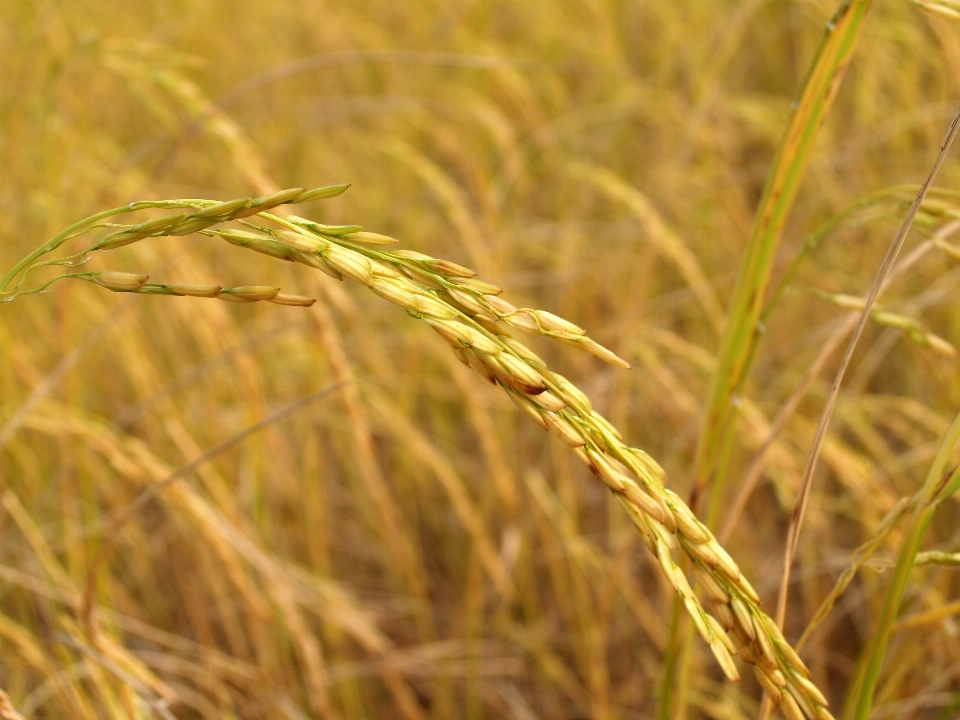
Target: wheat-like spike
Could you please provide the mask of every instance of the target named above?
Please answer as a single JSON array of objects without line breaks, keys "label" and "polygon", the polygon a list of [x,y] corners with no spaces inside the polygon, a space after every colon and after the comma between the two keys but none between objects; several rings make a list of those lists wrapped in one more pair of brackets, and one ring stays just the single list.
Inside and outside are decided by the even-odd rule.
[{"label": "wheat-like spike", "polygon": [[[385,250],[395,239],[363,231],[357,226],[328,226],[295,217],[281,217],[265,211],[279,204],[331,196],[335,191],[329,187],[307,192],[298,188],[259,198],[217,203],[206,201],[172,201],[164,207],[176,207],[178,202],[200,208],[191,213],[181,213],[122,228],[102,238],[92,249],[108,249],[151,237],[199,232],[257,252],[314,267],[338,279],[351,279],[430,325],[453,350],[457,357],[493,384],[500,385],[523,413],[564,442],[584,465],[607,486],[627,512],[649,550],[655,556],[668,583],[681,598],[690,617],[729,680],[740,680],[731,656],[734,652],[753,666],[759,681],[787,718],[831,719],[825,697],[809,679],[809,672],[773,622],[760,608],[758,595],[711,532],[676,494],[665,487],[666,473],[648,454],[626,445],[616,427],[592,409],[589,399],[566,378],[551,372],[537,355],[509,335],[510,328],[541,335],[584,350],[614,365],[630,367],[624,360],[586,336],[585,330],[547,311],[516,307],[500,297],[501,289],[479,280],[469,268],[411,250]],[[144,274],[106,272],[73,274],[118,292],[216,297],[237,302],[269,301],[289,305],[309,305],[313,299],[281,294],[277,287],[251,286],[224,289],[216,286],[150,284]],[[685,553],[715,615],[706,613],[673,554]],[[255,215],[281,226],[277,229],[245,223],[249,229],[211,228],[218,224]],[[347,186],[333,186],[339,194]]]}]

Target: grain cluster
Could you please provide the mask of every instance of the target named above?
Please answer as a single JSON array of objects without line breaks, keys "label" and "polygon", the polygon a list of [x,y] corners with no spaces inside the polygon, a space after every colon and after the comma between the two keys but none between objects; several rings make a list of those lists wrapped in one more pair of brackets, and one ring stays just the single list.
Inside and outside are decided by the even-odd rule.
[{"label": "grain cluster", "polygon": [[[541,358],[511,334],[515,331],[546,337],[588,353],[612,365],[628,369],[625,360],[587,336],[582,328],[545,310],[518,307],[503,298],[501,288],[476,278],[477,273],[466,266],[411,250],[390,250],[397,240],[351,225],[329,226],[299,217],[268,212],[275,207],[337,196],[347,189],[346,184],[310,190],[295,188],[255,198],[242,198],[225,202],[182,200],[135,204],[185,209],[133,225],[110,225],[111,230],[82,252],[56,261],[33,259],[17,270],[25,275],[39,265],[85,262],[100,251],[116,249],[149,238],[198,233],[278,259],[303,264],[334,278],[362,285],[426,323],[446,342],[459,360],[490,383],[503,389],[521,412],[558,439],[612,492],[629,516],[728,679],[740,680],[733,654],[752,666],[758,680],[789,720],[832,718],[826,699],[811,680],[808,669],[761,607],[759,596],[727,552],[678,495],[666,487],[666,472],[646,453],[625,443],[617,429],[593,408],[587,396],[570,380],[550,370]],[[115,292],[212,298],[241,303],[264,301],[291,306],[310,306],[315,299],[280,292],[278,287],[151,283],[145,274],[111,271],[68,273],[59,277],[87,280]],[[708,612],[696,595],[678,557],[685,556],[713,613]],[[78,228],[47,248],[46,253],[69,238],[104,226],[94,221],[81,221]],[[35,291],[18,290],[6,294],[5,300]]]}]

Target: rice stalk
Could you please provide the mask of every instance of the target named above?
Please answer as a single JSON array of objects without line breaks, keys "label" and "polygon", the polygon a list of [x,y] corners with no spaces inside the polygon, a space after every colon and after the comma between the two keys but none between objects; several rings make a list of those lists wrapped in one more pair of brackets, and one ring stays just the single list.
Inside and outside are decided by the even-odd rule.
[{"label": "rice stalk", "polygon": [[[753,665],[759,681],[778,703],[786,717],[830,718],[826,700],[809,679],[809,672],[775,624],[759,607],[759,596],[711,532],[676,494],[665,486],[666,474],[644,451],[626,445],[617,429],[593,408],[588,398],[569,380],[554,372],[530,349],[511,335],[513,330],[549,338],[584,351],[618,367],[630,367],[623,359],[587,336],[583,329],[547,311],[515,306],[501,297],[502,289],[476,278],[468,267],[411,250],[388,250],[395,240],[351,226],[328,227],[294,216],[285,217],[268,212],[277,205],[327,198],[344,192],[346,185],[306,191],[300,187],[260,197],[221,202],[198,200],[148,201],[106,211],[76,223],[15,265],[0,283],[4,301],[40,291],[59,277],[86,280],[113,292],[229,299],[249,303],[277,299],[278,288],[248,285],[226,291],[216,284],[185,290],[183,285],[150,283],[145,275],[112,271],[67,273],[33,289],[23,290],[24,280],[36,268],[85,262],[98,253],[154,237],[181,236],[195,231],[232,245],[317,269],[334,278],[360,284],[434,328],[462,363],[504,390],[522,413],[560,439],[595,476],[606,485],[625,510],[697,629],[730,681],[740,679],[732,654]],[[104,226],[101,220],[124,212],[147,208],[189,210],[131,225],[110,224],[109,231],[80,253],[53,260],[39,260],[69,239]],[[688,560],[714,614],[709,614],[695,594],[674,553]],[[244,229],[223,226],[236,220]]]}]

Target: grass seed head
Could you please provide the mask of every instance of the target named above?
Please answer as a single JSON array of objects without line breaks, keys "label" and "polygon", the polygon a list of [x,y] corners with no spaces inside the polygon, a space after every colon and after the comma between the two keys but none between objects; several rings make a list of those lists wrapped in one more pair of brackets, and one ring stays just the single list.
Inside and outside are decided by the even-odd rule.
[{"label": "grass seed head", "polygon": [[728,680],[735,682],[740,682],[740,676],[735,664],[731,656],[731,650],[725,644],[718,640],[715,640],[710,643],[710,649]]},{"label": "grass seed head", "polygon": [[307,191],[302,188],[290,188],[254,198],[249,204],[249,209],[255,209],[259,212],[264,211],[277,206],[293,202],[306,202],[302,198]]},{"label": "grass seed head", "polygon": [[337,197],[345,193],[349,188],[350,184],[338,184],[314,189],[304,192],[297,197],[295,201],[297,204],[323,199]]},{"label": "grass seed head", "polygon": [[370,287],[372,279],[372,269],[368,259],[359,253],[331,244],[320,256],[335,270],[344,276],[360,284]]},{"label": "grass seed head", "polygon": [[787,720],[805,720],[805,716],[794,698],[787,690],[783,690],[780,694],[781,701],[780,708]]},{"label": "grass seed head", "polygon": [[705,616],[713,638],[720,641],[730,654],[735,654],[736,650],[734,644],[718,621],[711,614],[706,614]]},{"label": "grass seed head", "polygon": [[477,273],[470,269],[452,262],[441,259],[431,259],[422,262],[427,269],[450,278],[473,278]]},{"label": "grass seed head", "polygon": [[504,299],[497,296],[486,296],[486,302],[491,306],[502,316],[510,315],[517,312],[518,309],[513,305]]},{"label": "grass seed head", "polygon": [[681,569],[675,565],[673,574],[675,591],[679,593],[683,599],[684,605],[697,630],[704,642],[710,645],[712,641],[711,633],[705,619],[705,614],[699,604],[693,596],[685,577]]},{"label": "grass seed head", "polygon": [[[714,613],[723,627],[728,631],[734,631],[734,627],[738,627],[735,617],[729,604],[724,602],[715,602],[713,607]],[[742,645],[738,651],[742,655]]]},{"label": "grass seed head", "polygon": [[241,198],[233,200],[218,203],[199,210],[193,213],[193,218],[202,218],[207,219],[211,218],[219,220],[229,218],[236,212],[247,208],[251,202],[251,198]]},{"label": "grass seed head", "polygon": [[754,675],[766,693],[773,701],[779,705],[781,694],[781,690],[766,673],[765,671],[758,666],[754,665],[753,668]]},{"label": "grass seed head", "polygon": [[393,245],[400,242],[396,239],[388,236],[364,231],[347,233],[340,236],[343,240],[366,246],[376,247]]},{"label": "grass seed head", "polygon": [[451,298],[469,314],[474,315],[490,315],[489,309],[482,304],[473,293],[453,288],[446,288],[445,291]]},{"label": "grass seed head", "polygon": [[[565,377],[551,373],[541,358],[508,334],[507,327],[551,338],[621,367],[630,367],[623,359],[585,335],[584,329],[548,311],[518,308],[500,297],[501,288],[476,279],[474,270],[412,250],[382,250],[396,239],[365,231],[356,225],[328,226],[291,215],[285,219],[264,213],[263,218],[287,227],[253,232],[237,229],[208,229],[212,225],[250,215],[278,204],[330,197],[346,189],[346,185],[306,192],[296,188],[258,198],[216,203],[191,214],[168,215],[108,235],[96,247],[120,246],[152,234],[181,235],[200,230],[244,248],[311,266],[337,279],[350,278],[429,324],[452,348],[458,359],[492,383],[502,385],[518,408],[541,427],[556,435],[613,491],[641,533],[644,542],[656,555],[666,576],[728,677],[738,677],[730,655],[735,645],[745,660],[758,662],[769,680],[782,678],[775,649],[783,638],[768,628],[752,587],[743,579],[736,564],[677,495],[664,489],[665,473],[647,454],[626,446],[618,430],[592,408],[589,399]],[[228,287],[188,285],[145,285],[147,276],[128,273],[100,273],[96,281],[111,289],[216,298],[239,303],[266,301],[281,305],[309,307],[314,298],[279,292],[279,288],[263,286]],[[671,552],[680,548],[694,560],[694,572],[715,608],[719,622],[705,613]],[[804,702],[816,709],[821,698],[797,683]],[[784,652],[788,669],[794,667],[790,656]]]},{"label": "grass seed head", "polygon": [[459,317],[459,313],[449,305],[428,294],[418,294],[413,297],[412,302],[416,312],[426,317],[441,320],[450,320]]},{"label": "grass seed head", "polygon": [[422,296],[422,291],[404,278],[387,278],[376,276],[371,279],[371,289],[381,297],[410,311],[418,312],[417,299]]},{"label": "grass seed head", "polygon": [[209,298],[216,297],[223,288],[217,285],[187,284],[171,284],[165,286],[173,295]]},{"label": "grass seed head", "polygon": [[714,575],[707,571],[703,566],[696,562],[693,562],[693,573],[699,583],[703,588],[709,599],[715,603],[722,603],[726,604],[730,602],[731,596],[721,584],[715,579]]},{"label": "grass seed head", "polygon": [[545,412],[543,415],[549,430],[563,441],[568,447],[582,447],[586,445],[586,442],[575,426],[562,416],[551,412]]},{"label": "grass seed head", "polygon": [[502,288],[487,282],[474,278],[451,278],[452,282],[477,291],[485,295],[492,296],[497,296],[503,292]]},{"label": "grass seed head", "polygon": [[94,246],[93,250],[110,250],[119,248],[136,242],[144,238],[141,235],[133,234],[125,230],[109,234],[105,236]]},{"label": "grass seed head", "polygon": [[147,274],[129,272],[111,271],[104,271],[93,274],[93,276],[96,282],[104,287],[116,292],[133,292],[140,289],[147,282],[148,278]]},{"label": "grass seed head", "polygon": [[531,419],[544,430],[549,429],[544,418],[544,413],[539,410],[528,397],[514,390],[507,389],[507,395],[523,414],[527,415]]},{"label": "grass seed head", "polygon": [[165,230],[175,225],[187,217],[187,213],[176,213],[146,221],[130,228],[127,232],[142,236],[147,236],[159,231]]},{"label": "grass seed head", "polygon": [[279,305],[301,307],[311,307],[316,301],[316,299],[305,296],[283,293],[279,293],[272,298],[268,298],[267,301]]},{"label": "grass seed head", "polygon": [[314,252],[308,252],[294,251],[291,256],[294,261],[314,268],[339,281],[343,281],[343,275],[335,269],[321,256]]},{"label": "grass seed head", "polygon": [[667,514],[659,503],[652,497],[639,488],[636,483],[632,482],[626,484],[625,494],[629,500],[646,514],[656,519],[661,523],[666,520]]},{"label": "grass seed head", "polygon": [[239,299],[243,301],[250,301],[254,302],[273,299],[279,294],[280,288],[268,286],[240,286],[222,290],[218,297],[225,299]]},{"label": "grass seed head", "polygon": [[318,252],[324,250],[329,247],[330,243],[315,236],[295,232],[288,230],[279,230],[275,232],[275,236],[279,242],[286,246],[305,253]]},{"label": "grass seed head", "polygon": [[573,335],[585,335],[585,330],[574,324],[558,316],[546,311],[536,310],[533,313],[543,330],[569,333]]},{"label": "grass seed head", "polygon": [[545,410],[556,413],[566,408],[568,404],[549,391],[550,390],[546,390],[538,394],[531,396],[532,401],[539,407]]},{"label": "grass seed head", "polygon": [[526,392],[529,394],[537,394],[546,391],[546,385],[542,376],[535,370],[523,361],[515,357],[509,353],[502,353],[497,356],[499,361],[504,370],[524,386],[533,389]]}]

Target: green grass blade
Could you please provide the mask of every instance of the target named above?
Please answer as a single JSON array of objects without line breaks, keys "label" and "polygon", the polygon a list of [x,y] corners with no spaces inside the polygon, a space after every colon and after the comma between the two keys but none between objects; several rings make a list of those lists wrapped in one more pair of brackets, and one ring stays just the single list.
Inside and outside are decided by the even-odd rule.
[{"label": "green grass blade", "polygon": [[[800,96],[771,168],[755,217],[729,308],[710,391],[703,415],[694,461],[691,506],[696,512],[705,489],[712,484],[711,499],[706,514],[707,526],[715,525],[727,462],[732,445],[736,397],[748,373],[753,355],[753,342],[769,283],[774,257],[783,227],[810,158],[818,132],[831,106],[855,47],[872,0],[844,0],[830,21],[807,76]],[[665,651],[665,674],[660,683],[660,716],[672,716],[671,709],[677,704],[677,715],[684,715],[685,699],[674,696],[677,676],[686,672],[680,659],[684,643],[683,638],[672,635]]]},{"label": "green grass blade", "polygon": [[698,497],[713,482],[712,500],[707,514],[708,524],[716,514],[718,498],[723,485],[722,468],[731,443],[733,431],[734,400],[748,374],[751,343],[764,302],[776,249],[785,223],[811,155],[818,132],[835,97],[861,31],[871,0],[845,0],[829,23],[769,175],[755,218],[732,298],[708,401],[704,413],[694,465],[694,499]]}]

